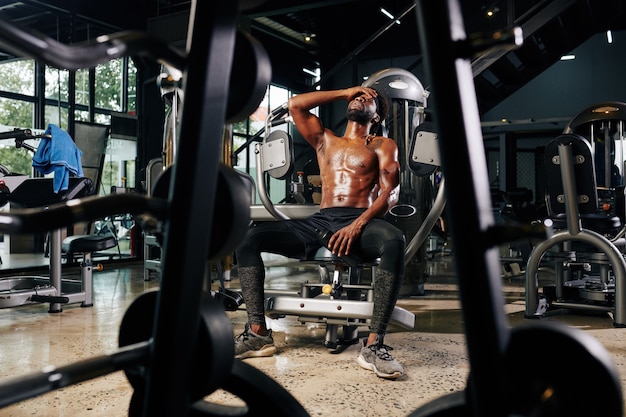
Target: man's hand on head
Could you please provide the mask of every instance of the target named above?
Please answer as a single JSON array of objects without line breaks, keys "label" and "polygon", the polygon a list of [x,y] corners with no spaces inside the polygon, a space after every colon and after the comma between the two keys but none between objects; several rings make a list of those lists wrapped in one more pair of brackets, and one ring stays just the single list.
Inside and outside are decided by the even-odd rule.
[{"label": "man's hand on head", "polygon": [[348,89],[348,101],[351,101],[360,96],[362,96],[364,100],[369,100],[377,98],[377,92],[373,89],[369,87],[356,86]]}]

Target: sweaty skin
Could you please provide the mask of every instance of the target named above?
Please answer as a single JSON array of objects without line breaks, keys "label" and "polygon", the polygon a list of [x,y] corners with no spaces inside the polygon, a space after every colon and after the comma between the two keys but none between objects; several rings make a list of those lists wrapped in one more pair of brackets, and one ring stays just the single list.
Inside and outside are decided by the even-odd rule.
[{"label": "sweaty skin", "polygon": [[[372,125],[379,121],[375,98],[377,94],[372,88],[358,86],[346,89],[327,91],[318,91],[297,95],[289,100],[289,112],[298,130],[304,138],[316,151],[322,185],[322,196],[320,208],[341,207],[366,208],[365,212],[352,223],[336,232],[330,239],[329,247],[336,255],[348,255],[352,245],[361,233],[363,227],[370,219],[382,217],[398,201],[400,169],[397,144],[391,139],[369,134]],[[315,107],[337,100],[348,100],[348,121],[344,136],[338,136],[323,126],[320,119],[309,111]],[[358,116],[350,117],[352,110]]]}]

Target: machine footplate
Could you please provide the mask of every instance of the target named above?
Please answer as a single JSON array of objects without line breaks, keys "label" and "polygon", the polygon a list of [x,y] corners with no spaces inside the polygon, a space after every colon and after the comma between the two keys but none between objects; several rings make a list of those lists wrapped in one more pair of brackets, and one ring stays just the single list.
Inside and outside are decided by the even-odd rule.
[{"label": "machine footplate", "polygon": [[[287,297],[270,297],[265,300],[267,316],[293,315],[304,317],[322,318],[357,319],[366,320],[371,318],[373,310],[373,302],[348,300],[339,300],[323,298],[307,298]],[[396,306],[392,314],[391,323],[409,329],[414,327],[415,319],[415,315],[407,310]]]}]

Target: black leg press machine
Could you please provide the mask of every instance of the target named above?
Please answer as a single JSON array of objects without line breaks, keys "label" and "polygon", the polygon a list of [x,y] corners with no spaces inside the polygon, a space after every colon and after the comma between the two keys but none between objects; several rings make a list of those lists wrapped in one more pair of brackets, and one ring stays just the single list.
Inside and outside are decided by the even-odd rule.
[{"label": "black leg press machine", "polygon": [[[118,245],[113,235],[73,235],[62,239],[62,229],[55,229],[49,233],[50,253],[49,276],[16,276],[0,278],[0,308],[8,308],[37,303],[50,303],[49,313],[62,312],[62,304],[81,303],[82,308],[93,306],[92,275],[93,264],[91,258],[93,252],[104,250]],[[93,185],[91,179],[74,177],[70,179],[68,190],[58,193],[53,193],[53,178],[35,178],[27,179],[6,196],[12,207],[39,210],[46,210],[53,204],[66,202],[72,199],[87,196],[93,193]],[[70,254],[83,254],[81,265],[81,280],[62,279],[62,252]]]}]

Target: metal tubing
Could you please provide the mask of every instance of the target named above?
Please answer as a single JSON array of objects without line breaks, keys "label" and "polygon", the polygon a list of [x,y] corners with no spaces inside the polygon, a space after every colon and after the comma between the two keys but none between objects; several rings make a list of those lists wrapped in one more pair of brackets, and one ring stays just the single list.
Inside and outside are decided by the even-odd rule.
[{"label": "metal tubing", "polygon": [[442,214],[446,204],[445,191],[445,177],[441,182],[438,192],[432,207],[422,224],[407,246],[405,253],[405,263],[409,264],[421,246],[432,230],[436,222]]},{"label": "metal tubing", "polygon": [[287,220],[290,218],[278,210],[277,210],[275,206],[271,201],[266,190],[265,171],[261,168],[263,167],[262,156],[262,144],[256,144],[255,149],[257,174],[256,182],[259,196],[265,209],[276,219],[281,220]]},{"label": "metal tubing", "polygon": [[560,161],[560,169],[563,186],[565,210],[568,230],[571,235],[577,235],[580,231],[582,227],[580,217],[578,205],[578,195],[575,182],[574,159],[571,145],[560,143],[558,149]]},{"label": "metal tubing", "polygon": [[81,263],[81,276],[82,288],[85,295],[84,300],[81,306],[84,307],[89,307],[93,305],[93,269],[92,256],[91,252],[85,252],[83,255],[83,260]]},{"label": "metal tubing", "polygon": [[485,235],[495,224],[492,208],[484,146],[470,59],[472,53],[470,40],[465,32],[464,22],[459,1],[416,0],[419,37],[434,95],[434,114],[446,120],[435,118],[442,161],[442,170],[446,176],[452,237],[456,249],[455,262],[459,277],[459,293],[462,306],[470,368],[469,385],[474,388],[468,391],[468,402],[471,406],[472,415],[502,416],[506,414],[506,386],[493,381],[506,381],[504,361],[510,333],[505,310],[498,251]]},{"label": "metal tubing", "polygon": [[185,67],[186,62],[185,55],[161,40],[146,33],[127,31],[99,37],[96,43],[78,46],[69,46],[47,37],[40,36],[21,30],[0,17],[0,46],[20,56],[36,57],[40,60],[56,68],[75,70],[93,67],[116,58],[133,55],[147,56],[168,64],[180,69]]},{"label": "metal tubing", "polygon": [[[349,300],[322,298],[312,298],[308,299],[296,297],[270,297],[266,299],[266,313],[269,315],[281,314],[319,318],[329,318],[358,319],[367,320],[371,319],[373,310],[373,302],[356,300]],[[415,315],[406,309],[396,306],[392,312],[391,323],[395,324],[408,329],[413,329],[415,322]]]},{"label": "metal tubing", "polygon": [[568,302],[555,302],[552,304],[556,307],[570,309],[574,309],[589,311],[598,311],[602,312],[611,311],[612,309],[611,307],[589,304],[578,303]]},{"label": "metal tubing", "polygon": [[526,295],[526,317],[537,317],[536,311],[538,304],[538,279],[537,275],[540,261],[548,249],[555,245],[570,241],[580,241],[594,246],[601,252],[606,254],[612,267],[615,278],[615,292],[614,327],[626,327],[626,262],[622,254],[614,244],[598,233],[583,228],[578,234],[574,236],[565,230],[554,233],[552,237],[537,244],[533,249],[529,257],[526,268],[525,297]]},{"label": "metal tubing", "polygon": [[[162,270],[161,289],[157,300],[156,317],[153,332],[153,349],[146,375],[147,381],[142,410],[144,416],[185,416],[189,413],[191,385],[197,366],[191,362],[197,344],[206,257],[209,252],[212,225],[215,211],[217,177],[235,44],[237,17],[239,13],[237,1],[197,1],[192,1],[189,27],[188,64],[183,77],[185,81],[185,100],[179,132],[180,139],[169,190],[170,215],[163,225],[165,240],[162,250]],[[211,375],[206,375],[204,381],[212,380],[214,375],[228,375],[234,360],[234,346],[232,326],[226,315],[216,314],[210,327],[213,346],[207,353],[207,362],[212,364]]]},{"label": "metal tubing", "polygon": [[157,219],[165,219],[169,214],[169,203],[165,200],[150,197],[137,193],[127,193],[123,194],[114,194],[100,197],[94,196],[77,199],[67,203],[60,203],[51,205],[45,210],[38,208],[19,208],[7,213],[0,214],[0,233],[7,234],[20,234],[37,233],[58,228],[77,223],[119,214],[150,215]]},{"label": "metal tubing", "polygon": [[[51,284],[56,288],[56,296],[62,296],[62,270],[61,266],[62,250],[62,232],[60,229],[56,229],[50,232],[50,242],[49,246],[50,250],[49,257],[49,271]],[[62,311],[62,305],[59,303],[50,303],[49,312],[52,313],[57,313]]]},{"label": "metal tubing", "polygon": [[147,359],[150,346],[149,342],[142,342],[119,349],[113,354],[99,356],[57,368],[53,367],[30,375],[22,376],[0,383],[0,408],[65,387],[131,367],[140,365]]}]

